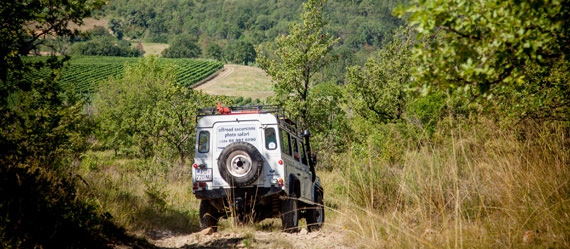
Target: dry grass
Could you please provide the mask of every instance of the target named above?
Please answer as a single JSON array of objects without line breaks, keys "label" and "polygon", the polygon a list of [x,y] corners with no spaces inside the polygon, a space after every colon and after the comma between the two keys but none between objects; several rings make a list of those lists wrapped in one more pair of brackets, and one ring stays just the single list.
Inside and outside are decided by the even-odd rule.
[{"label": "dry grass", "polygon": [[245,98],[251,97],[253,99],[260,98],[258,99],[263,99],[269,96],[273,95],[271,78],[260,68],[233,64],[227,64],[219,75],[206,83],[195,88],[195,90],[200,90],[206,93],[214,95],[237,96],[241,96]]},{"label": "dry grass", "polygon": [[[570,248],[570,139],[567,131],[556,125],[532,125],[522,130],[504,131],[485,121],[459,129],[457,124],[439,132],[446,133],[438,144],[416,145],[406,149],[399,163],[388,163],[371,144],[362,151],[351,151],[336,158],[337,168],[330,172],[318,172],[325,189],[326,220],[324,229],[355,248]],[[114,159],[111,151],[88,153],[83,160],[81,174],[88,184],[84,190],[91,200],[110,212],[120,224],[132,231],[167,230],[186,233],[198,230],[198,202],[191,193],[188,167],[158,165],[137,159]],[[280,222],[274,219],[261,224],[247,225],[248,229],[267,232],[278,229]],[[231,220],[222,219],[220,226],[228,232],[244,229],[235,226]]]},{"label": "dry grass", "polygon": [[132,232],[137,233],[155,231],[192,232],[199,230],[199,222],[198,215],[199,201],[192,195],[189,166],[175,165],[161,165],[148,160],[115,158],[112,151],[90,151],[83,159],[79,173],[86,184],[82,190],[82,194],[113,216],[115,222]]},{"label": "dry grass", "polygon": [[[327,180],[325,186],[332,184],[334,201],[339,205],[335,210],[341,213],[334,222],[340,224],[348,230],[349,239],[355,247],[370,248],[570,248],[570,166],[569,139],[566,132],[555,126],[538,126],[519,131],[506,132],[487,123],[473,128],[453,129],[449,140],[441,145],[410,150],[405,154],[400,165],[388,165],[375,155],[371,155],[370,165],[350,161],[347,168],[333,175],[344,175],[344,181],[335,176]],[[384,170],[383,178],[372,179],[373,185],[365,184],[370,173],[371,168]],[[354,200],[365,201],[360,205],[354,204]],[[394,194],[385,199],[386,192]],[[348,184],[346,178],[352,179]]]},{"label": "dry grass", "polygon": [[82,25],[70,24],[68,28],[75,29],[82,31],[85,31],[90,30],[97,26],[103,27],[107,29],[108,27],[108,20],[104,18],[85,18]]},{"label": "dry grass", "polygon": [[[145,52],[144,55],[145,57],[152,56],[161,56],[162,51],[167,48],[169,47],[169,45],[164,43],[147,43],[143,42],[142,45]],[[133,41],[132,45],[134,48],[137,44],[138,43],[134,42]]]}]

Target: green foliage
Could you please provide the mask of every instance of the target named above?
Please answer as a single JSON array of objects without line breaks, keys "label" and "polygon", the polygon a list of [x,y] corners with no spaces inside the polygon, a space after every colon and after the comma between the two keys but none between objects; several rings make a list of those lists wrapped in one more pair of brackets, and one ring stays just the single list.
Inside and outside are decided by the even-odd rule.
[{"label": "green foliage", "polygon": [[118,40],[114,37],[109,35],[107,36],[100,36],[90,40],[83,42],[74,43],[70,48],[70,54],[73,55],[100,56],[108,56],[131,57],[139,57],[143,55],[143,51],[141,51],[131,45],[131,43],[125,40]]},{"label": "green foliage", "polygon": [[405,111],[406,105],[410,98],[408,91],[411,84],[411,72],[413,64],[411,57],[411,48],[414,42],[409,30],[403,30],[389,43],[385,47],[381,49],[376,57],[371,57],[363,68],[358,66],[350,67],[347,71],[346,82],[347,80],[347,96],[351,108],[355,110],[361,116],[374,122],[385,123],[401,119]]},{"label": "green foliage", "polygon": [[[324,151],[322,158],[330,156],[326,154],[341,152],[347,150],[346,141],[347,141],[346,134],[349,134],[349,126],[345,109],[346,107],[342,87],[330,82],[326,82],[314,86],[311,90],[308,104],[311,111],[311,115],[308,121],[310,129],[314,132],[312,133],[315,151]],[[332,165],[324,165],[324,167],[329,167]]]},{"label": "green foliage", "polygon": [[[415,1],[415,5],[407,9],[406,13],[421,37],[429,37],[429,42],[417,47],[414,54],[419,61],[416,74],[419,82],[426,84],[426,88],[458,89],[476,96],[482,94],[490,99],[494,96],[498,96],[502,99],[514,97],[517,102],[526,103],[517,108],[507,108],[520,117],[531,116],[565,120],[569,118],[570,102],[567,97],[569,92],[569,83],[559,68],[567,68],[570,49],[570,1],[466,1],[462,0],[450,1],[430,0],[432,1]],[[542,96],[537,100],[536,95]]]},{"label": "green foliage", "polygon": [[[425,96],[418,96],[414,98],[407,103],[406,111],[407,121],[412,125],[418,128],[429,137],[430,137],[434,134],[439,122],[445,114],[445,110],[448,110],[448,96],[440,92],[436,92]],[[453,111],[459,114],[461,106],[456,106]]]},{"label": "green foliage", "polygon": [[[2,28],[0,32],[0,81],[7,86],[9,86],[6,81],[9,73],[15,74],[24,68],[20,56],[27,55],[41,44],[48,35],[61,36],[69,36],[74,32],[69,29],[68,24],[73,23],[82,24],[82,19],[90,15],[92,10],[99,7],[103,4],[102,1],[92,1],[82,0],[70,2],[66,1],[33,1],[25,2],[11,0],[4,1],[0,9],[0,14],[2,17]],[[2,90],[2,98],[5,98],[4,93],[9,93],[13,89],[7,88]],[[36,23],[31,26],[30,23]]]},{"label": "green foliage", "polygon": [[329,59],[327,55],[332,48],[339,40],[324,31],[325,22],[323,19],[323,9],[326,1],[318,0],[311,0],[303,5],[304,9],[301,17],[302,23],[295,23],[290,25],[289,29],[289,34],[278,37],[270,48],[274,54],[266,55],[259,48],[257,60],[261,68],[269,74],[276,83],[274,89],[277,101],[293,114],[293,118],[299,118],[302,122],[303,126],[307,127],[310,118],[309,97],[310,90],[315,84],[313,81],[316,74],[325,66],[329,63]]},{"label": "green foliage", "polygon": [[31,83],[31,89],[15,91],[8,97],[8,103],[2,107],[2,118],[0,131],[1,137],[0,144],[2,148],[0,155],[0,161],[3,166],[33,163],[44,164],[47,168],[58,169],[67,165],[75,154],[84,149],[84,141],[91,126],[82,111],[82,103],[72,94],[65,95],[57,83],[51,79],[38,80]]},{"label": "green foliage", "polygon": [[113,34],[118,40],[122,40],[122,39],[124,35],[124,29],[123,29],[121,21],[117,19],[110,19],[108,24],[109,28],[113,33]]},{"label": "green foliage", "polygon": [[182,34],[174,37],[170,43],[169,41],[169,47],[161,52],[162,57],[171,58],[196,58],[201,57],[202,51],[200,47],[196,43],[196,38],[191,35],[187,34]]},{"label": "green foliage", "polygon": [[157,104],[166,94],[173,87],[172,83],[175,77],[173,67],[163,67],[159,66],[155,58],[151,58],[134,65],[127,67],[124,77],[120,80],[114,78],[101,82],[93,101],[95,108],[95,118],[99,125],[102,139],[104,139],[106,145],[117,150],[121,148],[128,148],[135,146],[139,149],[139,153],[145,157],[153,156],[152,148],[156,141],[150,141],[153,136],[151,128],[147,127],[152,125],[153,112]]},{"label": "green foliage", "polygon": [[[91,11],[102,3],[98,1],[5,1],[0,8],[2,28],[0,32],[0,117],[0,200],[0,248],[106,248],[113,236],[124,236],[123,232],[113,225],[108,218],[102,217],[93,205],[88,204],[76,195],[75,182],[70,180],[68,176],[74,176],[72,167],[81,152],[86,149],[86,137],[92,126],[83,113],[83,104],[72,91],[64,91],[57,81],[61,69],[68,58],[50,57],[46,60],[24,63],[21,57],[38,48],[47,36],[69,37],[73,32],[69,28],[70,23],[81,23],[82,19],[90,15]],[[46,71],[46,75],[40,79],[30,79],[24,76],[33,68]]]},{"label": "green foliage", "polygon": [[256,57],[256,52],[252,44],[248,42],[243,41],[233,41],[228,44],[224,52],[224,57],[227,61],[240,64],[247,65],[251,63],[255,63]]},{"label": "green foliage", "polygon": [[[120,80],[123,77],[126,66],[136,64],[141,58],[93,56],[82,56],[80,57],[73,57],[66,66],[61,69],[58,81],[65,89],[69,89],[87,98],[91,98],[94,91],[100,81],[107,80],[110,76]],[[159,63],[164,64],[171,64],[175,68],[176,74],[176,84],[183,86],[190,86],[202,80],[211,75],[223,67],[222,62],[190,59],[176,59],[158,58]],[[34,80],[39,80],[49,75],[49,70],[44,68],[37,70],[32,70],[25,75],[25,77]],[[31,64],[44,61],[46,57],[28,57],[23,61]]]},{"label": "green foliage", "polygon": [[262,105],[263,103],[259,98],[253,99],[250,97],[245,98],[241,96],[237,97],[238,98],[233,99],[233,105],[236,106],[249,106]]},{"label": "green foliage", "polygon": [[129,152],[132,148],[136,148],[136,154],[146,158],[156,156],[166,159],[178,157],[183,164],[184,159],[192,152],[196,110],[198,105],[213,105],[214,100],[201,92],[195,92],[175,84],[176,75],[174,64],[161,64],[156,58],[152,57],[137,64],[128,67],[123,78],[119,79],[112,78],[101,83],[93,101],[95,109],[95,119],[99,125],[100,137],[108,148],[112,148],[116,151]]},{"label": "green foliage", "polygon": [[[288,26],[302,11],[303,0],[285,0],[273,1],[259,0],[237,1],[214,0],[206,1],[153,0],[144,2],[131,0],[115,0],[110,2],[105,6],[103,14],[109,19],[119,20],[124,31],[124,35],[130,39],[143,40],[151,42],[165,42],[178,34],[187,33],[198,39],[202,50],[207,51],[210,43],[200,41],[215,41],[226,51],[227,46],[238,41],[242,41],[250,43],[255,47],[266,42],[270,42],[288,32]],[[326,32],[340,38],[339,44],[349,50],[353,57],[358,57],[358,64],[364,63],[367,56],[391,39],[392,31],[405,22],[391,14],[393,8],[399,3],[405,3],[409,0],[376,0],[356,1],[330,0],[323,10],[323,17],[328,23]],[[344,61],[346,57],[340,57],[341,60],[331,62],[331,67],[325,75],[324,82],[333,80],[340,84],[344,81],[346,65],[355,65]],[[227,59],[234,63],[244,64],[243,55],[238,60]],[[212,58],[206,53],[206,58]],[[252,59],[245,63],[252,63]],[[218,56],[213,58],[221,60]]]},{"label": "green foliage", "polygon": [[207,46],[206,53],[206,57],[212,59],[220,61],[224,60],[223,59],[223,51],[220,45],[219,45],[215,43],[211,43]]}]

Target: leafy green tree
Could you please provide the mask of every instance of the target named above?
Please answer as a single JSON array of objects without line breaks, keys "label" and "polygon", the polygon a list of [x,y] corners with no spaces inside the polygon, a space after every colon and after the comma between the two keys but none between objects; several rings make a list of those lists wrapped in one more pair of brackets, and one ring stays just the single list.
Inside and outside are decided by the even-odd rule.
[{"label": "leafy green tree", "polygon": [[408,29],[403,31],[394,37],[396,38],[381,49],[376,57],[371,57],[363,67],[355,66],[349,68],[346,76],[347,86],[347,95],[349,102],[349,106],[360,115],[374,122],[385,123],[401,119],[406,107],[405,105],[409,98],[406,90],[411,86],[411,71],[412,67],[411,52],[414,40]]},{"label": "leafy green tree", "polygon": [[109,20],[109,28],[117,38],[117,39],[122,40],[124,34],[124,30],[120,20],[118,19],[113,19]]},{"label": "leafy green tree", "polygon": [[[101,2],[81,1],[70,2],[60,1],[33,1],[29,2],[5,1],[0,8],[2,27],[0,31],[0,116],[0,164],[7,166],[26,165],[32,162],[50,168],[60,168],[72,152],[81,149],[81,139],[85,135],[80,128],[85,121],[81,113],[81,103],[70,94],[66,94],[56,81],[59,70],[67,58],[59,59],[55,57],[31,63],[24,63],[21,58],[45,42],[47,38],[52,36],[69,37],[76,33],[68,28],[70,23],[81,23],[82,19],[90,15],[92,10],[100,6]],[[27,80],[23,75],[31,68],[47,68],[52,71],[45,79],[34,81]]]},{"label": "leafy green tree", "polygon": [[175,78],[174,68],[160,66],[155,58],[150,58],[127,68],[122,79],[111,79],[100,83],[93,101],[95,112],[95,119],[99,127],[100,137],[106,145],[118,151],[128,150],[135,147],[142,156],[149,157],[154,154],[155,139],[159,135],[151,128],[154,124],[152,120],[159,102],[172,89]]},{"label": "leafy green tree", "polygon": [[164,144],[168,149],[160,151],[167,156],[174,154],[178,156],[179,162],[181,164],[185,163],[185,159],[190,157],[194,151],[195,135],[195,126],[197,110],[199,107],[210,106],[215,106],[216,98],[210,96],[204,93],[181,87],[175,85],[164,97],[157,105],[156,113],[154,114],[152,129],[152,134],[157,134],[159,141]]},{"label": "leafy green tree", "polygon": [[508,1],[429,0],[413,2],[413,6],[400,13],[409,15],[410,24],[415,27],[421,37],[429,37],[432,41],[416,49],[414,53],[419,62],[416,74],[419,82],[424,82],[427,88],[458,89],[464,92],[485,96],[497,106],[504,107],[522,117],[533,116],[566,120],[570,118],[570,105],[568,76],[558,69],[568,68],[570,47],[570,1],[564,0],[546,1]]},{"label": "leafy green tree", "polygon": [[[98,1],[19,1],[7,0],[0,5],[1,26],[0,35],[0,200],[0,248],[106,248],[110,242],[105,236],[110,233],[108,229],[119,231],[109,220],[99,216],[94,206],[85,203],[77,196],[74,182],[67,177],[73,175],[72,164],[86,148],[86,139],[90,125],[82,111],[84,106],[72,92],[66,92],[57,82],[59,69],[63,68],[65,58],[50,57],[33,63],[25,63],[21,58],[45,42],[48,37],[68,38],[75,33],[69,28],[71,23],[81,23],[84,17],[88,17],[93,9],[103,3]],[[33,81],[23,77],[31,67],[47,69],[50,73],[48,77]],[[115,236],[125,236],[118,231]]]},{"label": "leafy green tree", "polygon": [[45,41],[48,36],[69,36],[76,33],[68,27],[70,23],[82,24],[82,19],[90,15],[92,10],[101,6],[102,1],[91,1],[83,0],[70,2],[64,1],[41,1],[37,0],[24,2],[22,1],[8,0],[3,2],[0,9],[2,29],[0,29],[0,80],[5,88],[1,90],[3,102],[6,96],[12,91],[14,80],[7,81],[9,74],[18,73],[18,70],[22,70],[25,66],[21,61],[20,56],[28,55],[30,51],[34,50]]},{"label": "leafy green tree", "polygon": [[73,44],[69,49],[69,53],[73,55],[81,55],[104,56],[110,56],[133,57],[139,57],[143,55],[142,51],[131,45],[131,43],[125,40],[119,40],[112,36],[107,33],[106,35],[102,36],[98,36],[90,40],[83,42],[78,42]]},{"label": "leafy green tree", "polygon": [[175,36],[169,44],[168,48],[161,52],[162,57],[171,58],[197,58],[202,55],[202,51],[200,47],[196,43],[196,38],[188,34],[180,34],[182,35]]},{"label": "leafy green tree", "polygon": [[315,151],[342,152],[346,147],[346,134],[349,134],[348,122],[345,111],[346,105],[346,100],[343,94],[343,87],[333,82],[324,82],[313,87],[310,92],[309,101],[309,107],[311,111],[310,119],[308,120],[309,126],[314,131],[313,134],[316,139],[314,139]]},{"label": "leafy green tree", "polygon": [[156,58],[150,57],[133,66],[127,68],[124,77],[120,79],[111,79],[105,82],[101,83],[94,99],[95,119],[99,126],[99,136],[106,145],[118,152],[123,151],[129,152],[134,148],[138,155],[145,157],[159,156],[169,158],[178,158],[182,164],[193,150],[195,127],[195,117],[198,106],[214,106],[215,99],[208,96],[177,85],[175,85],[176,73],[173,66],[167,64],[161,65]]},{"label": "leafy green tree", "polygon": [[269,48],[273,50],[273,55],[266,55],[259,49],[257,61],[265,72],[270,75],[275,83],[274,88],[277,100],[283,105],[294,115],[301,120],[304,127],[307,127],[310,118],[309,93],[314,84],[314,77],[323,67],[327,65],[330,61],[327,55],[339,40],[324,31],[325,23],[323,19],[323,9],[326,1],[322,0],[310,0],[303,4],[303,12],[301,15],[302,23],[295,23],[289,26],[289,34],[281,36],[275,39],[273,46]]},{"label": "leafy green tree", "polygon": [[209,43],[206,50],[206,57],[220,61],[224,60],[223,59],[223,51],[221,47],[221,46],[216,43]]},{"label": "leafy green tree", "polygon": [[226,48],[224,54],[226,59],[231,62],[246,65],[250,63],[254,63],[256,58],[256,53],[255,49],[251,43],[239,40],[241,41],[230,42]]}]

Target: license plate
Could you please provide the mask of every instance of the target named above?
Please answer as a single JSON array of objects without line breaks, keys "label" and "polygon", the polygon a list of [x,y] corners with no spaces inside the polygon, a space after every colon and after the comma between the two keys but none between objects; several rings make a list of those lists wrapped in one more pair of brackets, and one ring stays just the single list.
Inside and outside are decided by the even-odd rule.
[{"label": "license plate", "polygon": [[201,169],[197,168],[199,169],[195,169],[195,180],[198,181],[212,181],[213,178],[212,169]]}]

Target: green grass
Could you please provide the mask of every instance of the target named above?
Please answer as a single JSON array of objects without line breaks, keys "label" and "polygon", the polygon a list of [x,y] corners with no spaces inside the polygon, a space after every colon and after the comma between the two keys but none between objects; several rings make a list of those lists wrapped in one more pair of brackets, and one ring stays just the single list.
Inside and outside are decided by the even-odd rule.
[{"label": "green grass", "polygon": [[[96,88],[98,83],[111,77],[122,78],[126,66],[136,63],[143,58],[129,57],[88,56],[72,57],[61,72],[58,80],[64,87],[69,88],[73,87],[75,91],[85,96],[90,96]],[[158,58],[159,62],[171,64],[175,66],[177,73],[177,83],[183,86],[190,86],[206,78],[219,70],[223,67],[223,63],[209,60],[183,59]],[[33,80],[37,80],[46,77],[50,71],[44,68],[43,70],[29,72],[26,76]],[[24,61],[29,62],[47,59],[45,57],[29,57]]]}]

